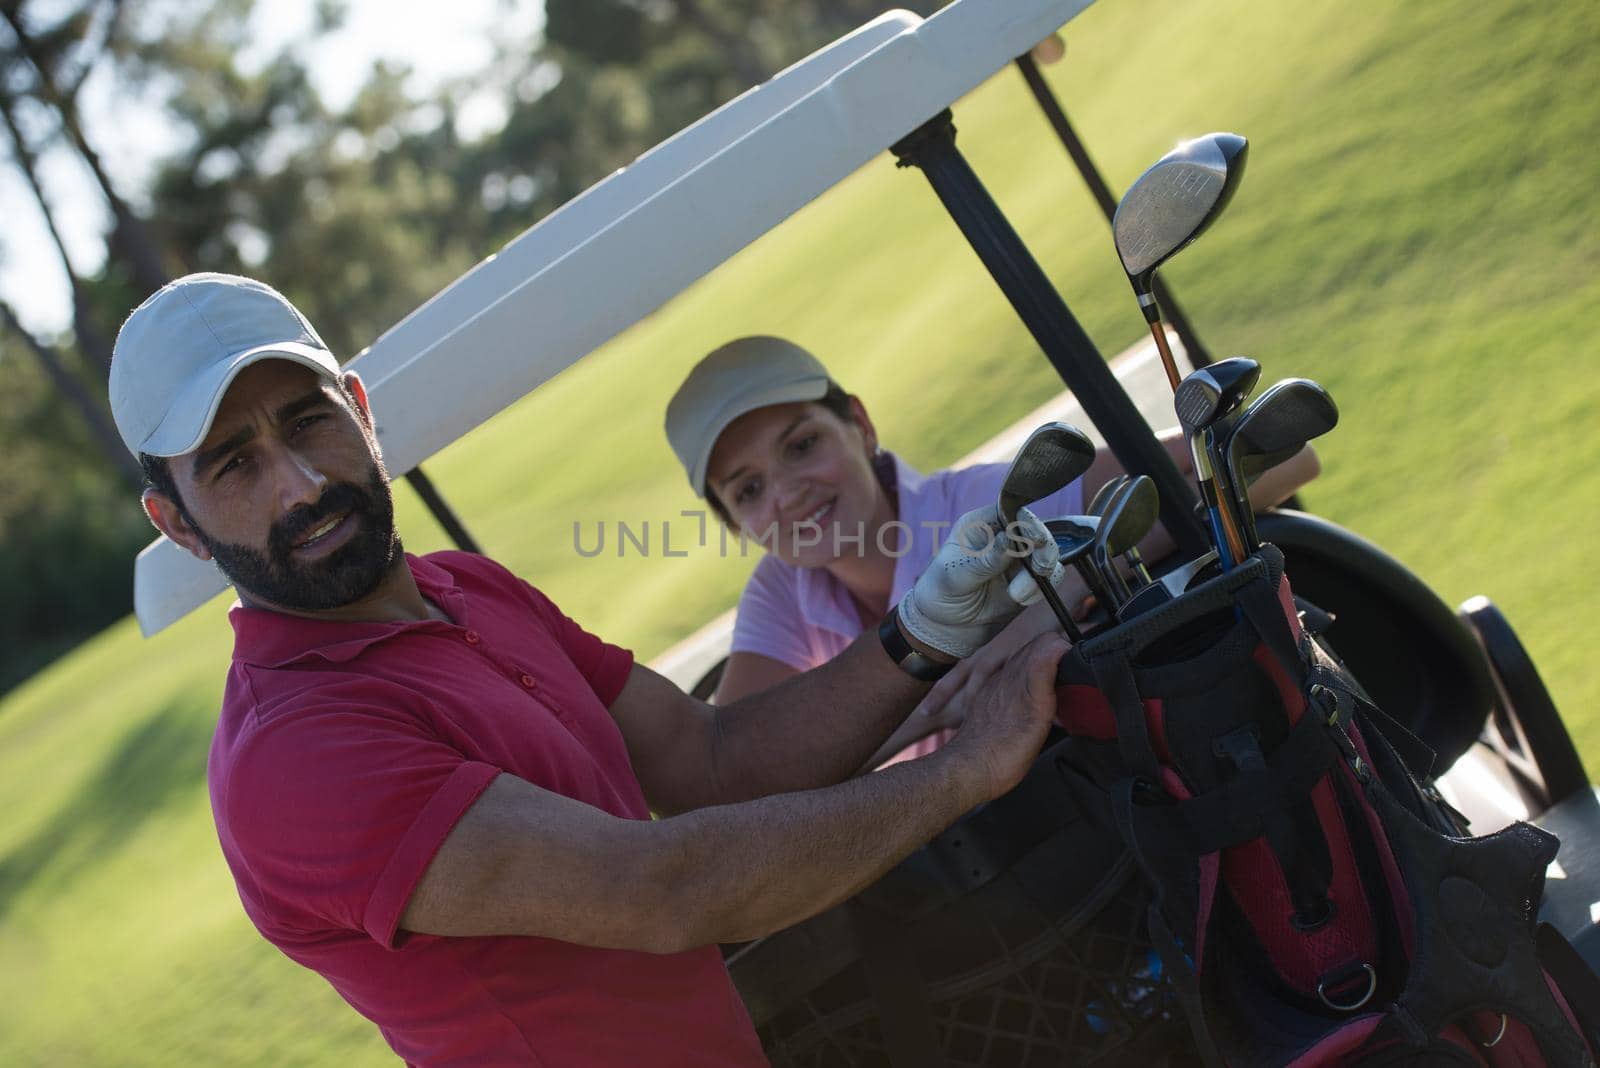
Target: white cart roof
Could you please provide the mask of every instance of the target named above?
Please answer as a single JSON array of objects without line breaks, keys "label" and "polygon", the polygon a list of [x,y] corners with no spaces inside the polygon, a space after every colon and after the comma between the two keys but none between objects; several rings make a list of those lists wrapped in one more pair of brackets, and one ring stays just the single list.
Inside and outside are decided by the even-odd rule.
[{"label": "white cart roof", "polygon": [[[552,213],[413,312],[350,362],[367,384],[380,420],[378,433],[390,471],[408,471],[650,313],[956,100],[1086,8],[1093,0],[957,0],[925,20],[905,11],[887,13],[719,108]],[[135,566],[135,612],[145,635],[158,632],[226,588],[220,572],[161,537],[140,553]]]}]

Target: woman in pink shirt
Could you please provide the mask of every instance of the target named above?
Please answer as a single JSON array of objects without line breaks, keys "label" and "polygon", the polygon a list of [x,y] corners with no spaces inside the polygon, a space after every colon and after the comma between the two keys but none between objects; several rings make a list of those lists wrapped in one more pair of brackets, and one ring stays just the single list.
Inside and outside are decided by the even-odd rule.
[{"label": "woman in pink shirt", "polygon": [[[963,514],[995,503],[1008,464],[987,464],[921,475],[880,446],[875,428],[860,399],[843,391],[814,356],[786,340],[760,336],[737,339],[713,351],[695,367],[667,406],[666,433],[695,490],[727,524],[766,548],[740,599],[730,655],[714,700],[727,703],[830,660],[882,617],[913,583]],[[1122,468],[1104,448],[1086,474],[1054,496],[1029,505],[1040,518],[1082,513],[1084,502]],[[916,756],[935,750],[948,735],[936,717],[912,715],[867,765]],[[1316,458],[1308,450],[1275,479],[1254,489],[1281,499],[1316,473]],[[1012,625],[1020,631],[1049,625],[1048,610],[1037,605]],[[1066,604],[1082,603],[1087,593],[1074,571],[1060,587]],[[1171,541],[1158,526],[1146,548],[1153,557],[1170,549]],[[1169,437],[1173,457],[1187,470],[1189,453],[1181,437]]]}]

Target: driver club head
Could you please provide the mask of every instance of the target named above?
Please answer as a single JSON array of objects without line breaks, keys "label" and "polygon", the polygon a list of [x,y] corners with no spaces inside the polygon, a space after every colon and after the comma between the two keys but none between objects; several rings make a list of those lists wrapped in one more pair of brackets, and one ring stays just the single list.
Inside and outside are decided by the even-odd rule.
[{"label": "driver club head", "polygon": [[1009,527],[1023,506],[1059,491],[1087,470],[1096,455],[1093,443],[1082,431],[1065,423],[1050,422],[1035,429],[1020,448],[1003,481],[998,500],[1001,522]]},{"label": "driver club head", "polygon": [[1185,434],[1190,435],[1213,425],[1238,410],[1259,380],[1261,369],[1258,362],[1247,357],[1237,356],[1218,361],[1194,371],[1184,378],[1174,395],[1174,407]]},{"label": "driver club head", "polygon": [[1216,132],[1181,143],[1140,175],[1122,197],[1111,224],[1118,254],[1136,292],[1142,297],[1150,293],[1154,270],[1203,233],[1229,203],[1242,176],[1248,153],[1248,140],[1234,133]]}]

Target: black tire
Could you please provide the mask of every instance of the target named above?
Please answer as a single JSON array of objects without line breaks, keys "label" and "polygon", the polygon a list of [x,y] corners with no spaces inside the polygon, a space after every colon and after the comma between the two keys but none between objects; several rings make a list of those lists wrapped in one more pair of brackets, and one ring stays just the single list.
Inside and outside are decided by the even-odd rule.
[{"label": "black tire", "polygon": [[1582,760],[1538,671],[1504,614],[1487,597],[1479,596],[1464,602],[1457,614],[1477,640],[1488,663],[1504,717],[1498,725],[1508,744],[1525,749],[1538,771],[1551,806],[1590,787]]},{"label": "black tire", "polygon": [[1374,544],[1324,518],[1288,509],[1261,513],[1257,521],[1260,538],[1277,546],[1285,556],[1285,571],[1296,594],[1334,615],[1335,621],[1325,635],[1329,645],[1387,714],[1405,726],[1437,754],[1432,773],[1439,776],[1477,741],[1496,699],[1487,663],[1471,633],[1444,602],[1410,570]]}]

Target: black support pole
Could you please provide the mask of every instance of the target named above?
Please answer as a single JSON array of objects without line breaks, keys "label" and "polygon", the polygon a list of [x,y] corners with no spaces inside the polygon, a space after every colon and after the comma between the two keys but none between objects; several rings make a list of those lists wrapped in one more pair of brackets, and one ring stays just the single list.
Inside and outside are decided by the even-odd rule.
[{"label": "black support pole", "polygon": [[481,554],[481,549],[454,512],[444,500],[419,465],[404,477],[419,496],[440,525],[458,548],[464,551]]},{"label": "black support pole", "polygon": [[955,129],[949,111],[944,111],[891,148],[901,165],[919,168],[1053,366],[1087,412],[1127,472],[1148,474],[1155,481],[1162,503],[1162,521],[1184,555],[1193,558],[1209,550],[1209,542],[1194,511],[1196,494],[1145,422],[1090,339],[955,146]]},{"label": "black support pole", "polygon": [[[1016,64],[1039,106],[1073,162],[1109,224],[1114,218],[1117,202],[1068,120],[1066,114],[1030,54],[1016,58]],[[1193,366],[1198,368],[1214,362],[1173,295],[1157,275],[1154,279],[1153,291],[1165,320],[1176,332]]]}]

